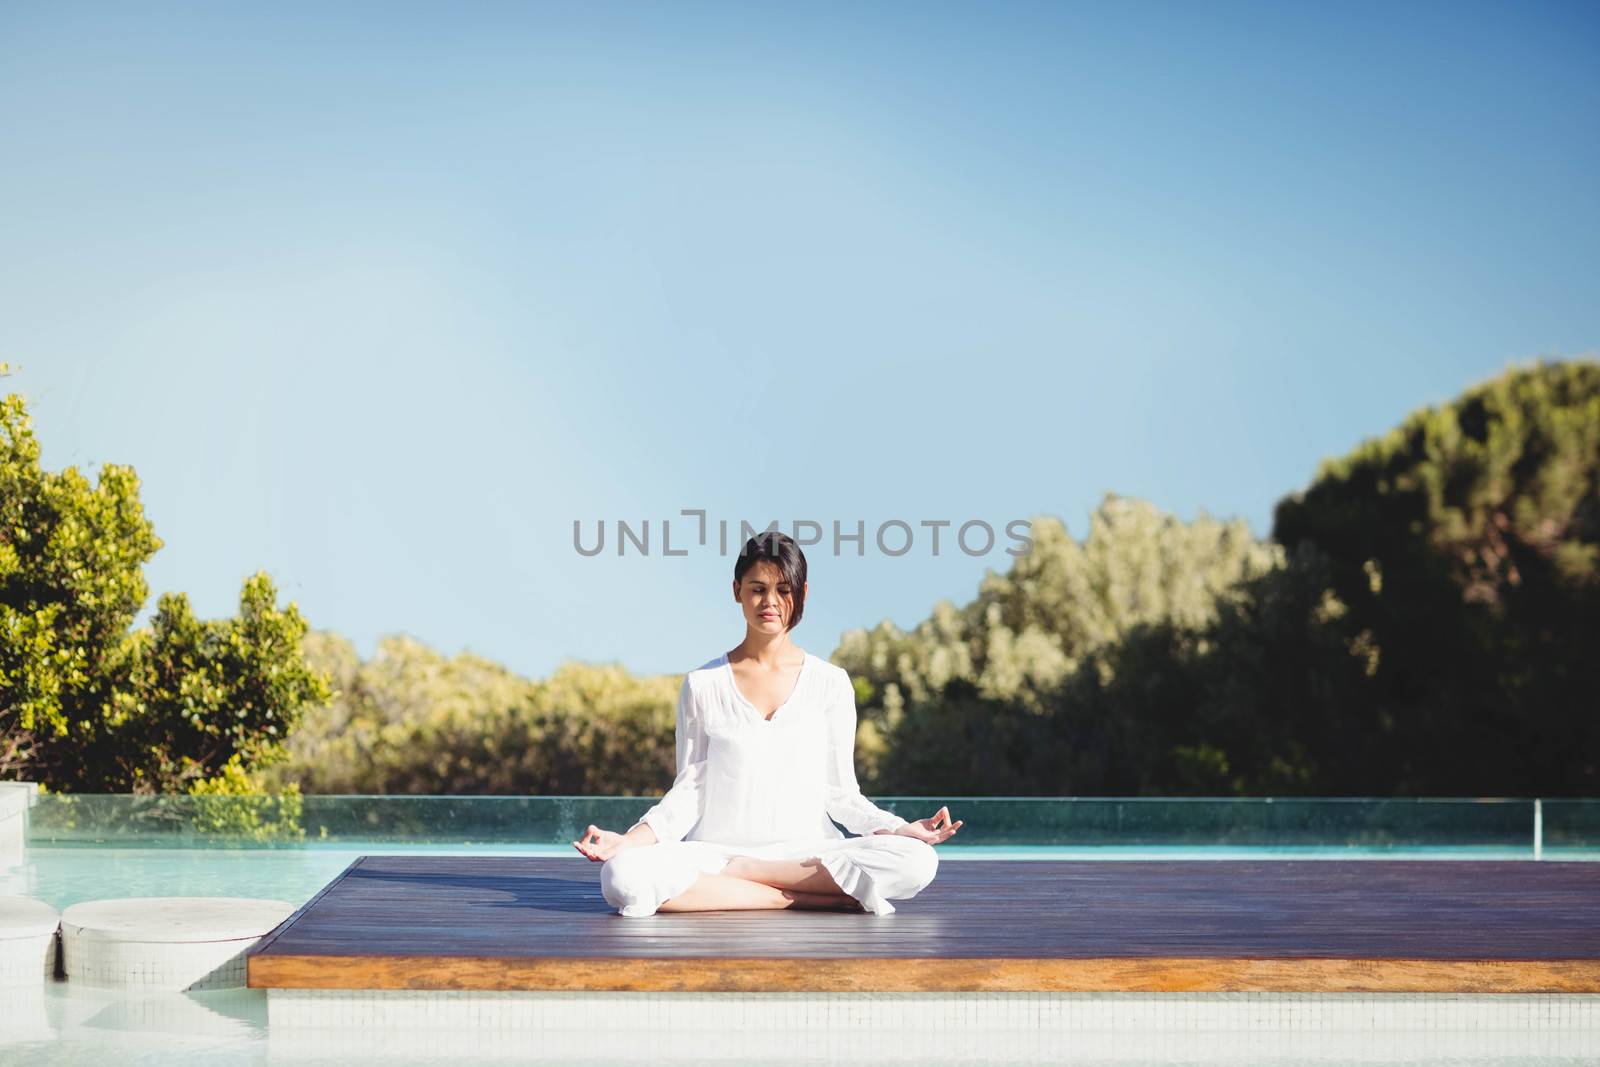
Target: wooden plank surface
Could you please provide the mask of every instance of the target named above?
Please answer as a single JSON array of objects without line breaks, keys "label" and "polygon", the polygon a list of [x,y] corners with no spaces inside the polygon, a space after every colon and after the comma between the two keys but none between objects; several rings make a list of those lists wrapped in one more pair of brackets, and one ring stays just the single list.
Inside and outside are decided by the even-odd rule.
[{"label": "wooden plank surface", "polygon": [[944,861],[931,886],[887,916],[811,911],[672,913],[625,919],[607,905],[598,891],[599,866],[579,857],[363,856],[251,951],[247,967],[252,987],[663,990],[1091,990],[1600,992],[1600,866],[1578,862],[1329,860],[1259,861]]}]

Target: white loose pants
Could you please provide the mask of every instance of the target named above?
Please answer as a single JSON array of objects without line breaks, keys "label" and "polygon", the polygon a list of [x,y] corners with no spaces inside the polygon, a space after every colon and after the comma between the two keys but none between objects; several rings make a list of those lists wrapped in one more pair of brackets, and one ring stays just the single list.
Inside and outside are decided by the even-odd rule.
[{"label": "white loose pants", "polygon": [[660,842],[630,848],[603,862],[600,879],[603,897],[625,917],[652,916],[662,903],[691,887],[701,872],[719,874],[734,856],[788,860],[818,859],[840,888],[860,902],[868,914],[890,914],[896,910],[889,900],[912,898],[933,880],[939,862],[934,846],[914,838],[892,834],[875,834],[858,837],[779,842],[762,846],[737,846],[701,841]]}]

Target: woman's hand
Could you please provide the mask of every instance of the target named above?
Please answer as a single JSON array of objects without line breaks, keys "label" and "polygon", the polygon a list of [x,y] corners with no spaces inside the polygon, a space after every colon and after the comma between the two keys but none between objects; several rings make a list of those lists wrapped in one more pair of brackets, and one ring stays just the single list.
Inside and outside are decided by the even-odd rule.
[{"label": "woman's hand", "polygon": [[582,838],[572,842],[577,850],[592,861],[603,862],[635,844],[623,834],[602,829],[590,824]]},{"label": "woman's hand", "polygon": [[880,830],[875,832],[911,837],[932,844],[943,842],[953,835],[962,826],[962,821],[951,822],[948,807],[941,807],[933,816],[919,820],[910,821],[893,830]]}]

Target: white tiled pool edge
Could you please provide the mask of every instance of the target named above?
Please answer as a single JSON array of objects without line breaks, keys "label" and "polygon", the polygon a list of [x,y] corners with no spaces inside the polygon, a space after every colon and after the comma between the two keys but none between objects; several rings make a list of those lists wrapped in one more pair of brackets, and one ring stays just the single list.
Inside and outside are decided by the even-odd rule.
[{"label": "white tiled pool edge", "polygon": [[56,932],[46,934],[15,938],[0,939],[0,998],[7,997],[16,986],[35,985],[54,979],[57,970],[58,936]]},{"label": "white tiled pool edge", "polygon": [[60,914],[48,904],[28,897],[13,895],[0,895],[0,989],[9,990],[19,986],[35,985],[53,978],[56,970]]},{"label": "white tiled pool edge", "polygon": [[246,985],[246,956],[259,937],[227,942],[171,943],[167,944],[98,942],[64,936],[62,950],[66,980],[76,984],[110,989],[183,991],[240,988]]},{"label": "white tiled pool edge", "polygon": [[310,990],[268,989],[269,1028],[464,1028],[510,1030],[679,1031],[757,1030],[778,1033],[840,1029],[1010,1030],[1215,1032],[1266,1031],[1593,1031],[1600,1045],[1600,994],[1134,993],[685,993],[404,990]]}]

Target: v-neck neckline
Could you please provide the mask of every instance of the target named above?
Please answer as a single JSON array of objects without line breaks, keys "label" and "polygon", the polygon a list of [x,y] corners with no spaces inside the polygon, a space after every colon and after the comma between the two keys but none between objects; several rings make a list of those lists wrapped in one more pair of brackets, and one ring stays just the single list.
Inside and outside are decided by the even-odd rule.
[{"label": "v-neck neckline", "polygon": [[809,654],[802,649],[803,659],[793,687],[787,698],[768,716],[763,716],[759,708],[749,701],[738,688],[737,681],[731,666],[731,661],[727,653],[723,654],[722,659],[730,687],[738,701],[745,705],[756,717],[759,721],[771,724],[796,697],[811,661]]}]

